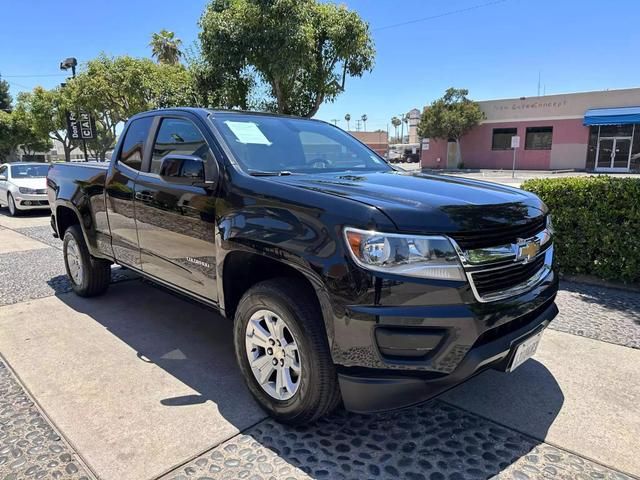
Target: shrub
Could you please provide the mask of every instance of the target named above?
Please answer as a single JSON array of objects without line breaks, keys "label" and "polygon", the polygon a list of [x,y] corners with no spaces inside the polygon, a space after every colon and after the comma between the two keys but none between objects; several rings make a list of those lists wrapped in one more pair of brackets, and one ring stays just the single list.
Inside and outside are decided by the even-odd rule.
[{"label": "shrub", "polygon": [[603,176],[585,177],[529,180],[523,183],[522,188],[538,195],[550,209],[556,233],[555,244],[558,267],[562,273],[593,275],[607,280],[627,282],[640,282],[640,179]]}]

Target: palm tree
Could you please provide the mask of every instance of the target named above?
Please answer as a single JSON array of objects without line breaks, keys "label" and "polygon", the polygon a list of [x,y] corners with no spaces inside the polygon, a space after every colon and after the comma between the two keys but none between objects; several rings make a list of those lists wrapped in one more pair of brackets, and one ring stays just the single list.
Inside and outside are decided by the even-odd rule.
[{"label": "palm tree", "polygon": [[368,118],[366,114],[363,114],[361,117],[361,119],[364,125],[364,130],[366,133],[366,123]]},{"label": "palm tree", "polygon": [[166,29],[162,29],[159,33],[154,33],[149,45],[152,49],[152,56],[155,57],[158,63],[167,64],[178,64],[182,53],[180,49],[182,42],[180,39],[176,38],[174,32],[168,31]]},{"label": "palm tree", "polygon": [[344,117],[347,123],[347,131],[351,130],[350,129],[350,123],[349,123],[351,119],[351,115],[347,113]]},{"label": "palm tree", "polygon": [[401,120],[396,116],[393,116],[391,120],[391,124],[394,126],[395,130],[395,134],[396,142],[398,139],[398,128],[401,124]]},{"label": "palm tree", "polygon": [[408,123],[408,116],[404,114],[400,114],[401,136],[400,143],[404,143],[404,124],[407,123]]}]

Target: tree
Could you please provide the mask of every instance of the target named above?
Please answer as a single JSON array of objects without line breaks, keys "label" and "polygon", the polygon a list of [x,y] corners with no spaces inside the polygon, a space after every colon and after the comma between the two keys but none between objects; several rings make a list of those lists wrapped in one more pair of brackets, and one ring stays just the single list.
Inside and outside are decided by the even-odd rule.
[{"label": "tree", "polygon": [[12,107],[12,98],[9,92],[10,87],[8,82],[4,80],[3,81],[0,75],[0,110],[7,112],[11,111]]},{"label": "tree", "polygon": [[344,90],[347,77],[359,77],[372,69],[375,54],[368,24],[361,19],[357,13],[331,3],[321,3],[316,0],[211,0],[200,20],[201,31],[199,37],[204,61],[228,79],[238,78],[244,87],[249,76],[254,78],[253,86],[264,93],[263,108],[281,113],[312,117],[324,101],[332,101]]},{"label": "tree", "polygon": [[361,119],[364,125],[364,130],[366,133],[366,123],[368,119],[367,115],[365,114],[364,113],[361,117]]},{"label": "tree", "polygon": [[32,156],[37,152],[41,152],[51,148],[51,142],[48,132],[44,132],[38,128],[34,118],[31,112],[23,108],[25,104],[19,103],[17,107],[11,114],[11,134],[15,145],[19,147],[25,156]]},{"label": "tree", "polygon": [[71,102],[76,110],[80,109],[89,113],[96,119],[96,138],[87,144],[99,159],[105,159],[107,151],[115,145],[117,125],[127,121],[133,114],[152,109],[191,105],[195,103],[192,77],[187,69],[179,64],[157,64],[148,59],[142,59],[126,56],[110,57],[103,54],[89,61],[76,78],[69,81],[66,88],[71,96]]},{"label": "tree", "polygon": [[152,49],[152,56],[155,57],[158,63],[174,65],[179,64],[182,53],[180,49],[182,42],[180,39],[176,38],[174,32],[168,31],[166,29],[162,29],[159,33],[153,33],[151,41],[149,45]]},{"label": "tree", "polygon": [[29,116],[32,127],[36,135],[40,138],[47,138],[59,141],[63,147],[65,157],[65,161],[70,161],[70,155],[71,151],[74,147],[67,131],[66,118],[66,112],[73,106],[71,96],[66,88],[58,87],[51,90],[46,90],[41,87],[37,87],[31,92],[27,92],[19,94],[17,102],[16,110],[23,111]]},{"label": "tree", "polygon": [[398,128],[401,124],[401,120],[396,116],[395,116],[391,118],[391,123],[395,130],[395,134],[396,140],[398,137]]},{"label": "tree", "polygon": [[194,97],[194,105],[205,107],[249,110],[254,109],[258,111],[261,107],[260,100],[252,98],[252,92],[255,85],[255,77],[247,72],[236,75],[212,65],[204,59],[199,47],[195,45],[186,50],[185,57],[192,85]]},{"label": "tree", "polygon": [[351,115],[347,113],[344,118],[347,123],[347,131],[351,130],[350,129],[350,125]]},{"label": "tree", "polygon": [[17,146],[15,142],[12,129],[11,114],[3,110],[0,110],[0,163],[4,163],[5,160]]},{"label": "tree", "polygon": [[460,147],[460,138],[470,131],[476,125],[486,117],[481,110],[479,104],[467,98],[468,90],[464,89],[448,88],[442,98],[436,100],[428,107],[424,111],[418,126],[418,134],[423,138],[443,139],[447,141],[454,140],[456,144],[456,164],[460,165],[462,161]]}]

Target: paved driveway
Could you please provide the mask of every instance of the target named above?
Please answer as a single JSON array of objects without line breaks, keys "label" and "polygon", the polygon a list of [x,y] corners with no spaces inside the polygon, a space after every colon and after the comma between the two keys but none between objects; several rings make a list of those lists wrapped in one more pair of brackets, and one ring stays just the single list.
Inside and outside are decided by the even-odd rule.
[{"label": "paved driveway", "polygon": [[557,299],[561,312],[545,335],[536,356],[511,375],[490,371],[426,404],[398,412],[366,416],[339,412],[310,426],[289,429],[266,418],[248,394],[240,378],[231,349],[231,324],[206,308],[173,295],[120,269],[112,270],[114,283],[104,297],[83,300],[70,293],[61,259],[60,242],[50,237],[47,217],[32,215],[16,220],[0,214],[0,479],[36,478],[171,479],[404,478],[408,479],[543,478],[632,478],[640,475],[640,458],[637,454],[640,418],[640,295],[603,288],[564,283]]}]

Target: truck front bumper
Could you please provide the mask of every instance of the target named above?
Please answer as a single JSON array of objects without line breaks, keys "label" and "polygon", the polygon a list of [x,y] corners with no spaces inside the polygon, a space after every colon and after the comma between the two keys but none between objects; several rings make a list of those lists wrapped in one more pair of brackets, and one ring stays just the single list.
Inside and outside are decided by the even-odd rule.
[{"label": "truck front bumper", "polygon": [[552,302],[535,312],[528,321],[515,330],[488,341],[481,339],[469,350],[452,373],[428,377],[417,375],[404,375],[400,372],[386,372],[376,375],[349,374],[342,371],[338,377],[345,408],[350,411],[361,413],[369,413],[407,407],[421,403],[459,384],[482,371],[490,368],[506,371],[511,363],[516,348],[520,343],[545,329],[558,312],[557,306]]}]

